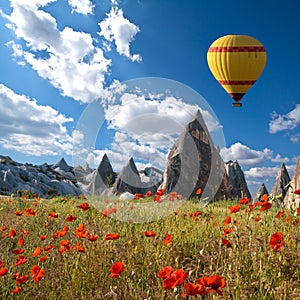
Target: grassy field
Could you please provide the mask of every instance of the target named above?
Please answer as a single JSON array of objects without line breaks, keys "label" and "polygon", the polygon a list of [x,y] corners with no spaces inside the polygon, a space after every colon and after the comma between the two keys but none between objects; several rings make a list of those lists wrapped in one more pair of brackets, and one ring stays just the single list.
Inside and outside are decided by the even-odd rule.
[{"label": "grassy field", "polygon": [[[69,197],[46,200],[24,196],[25,197],[0,199],[0,299],[154,299],[285,299],[289,300],[300,299],[300,210],[292,212],[278,207],[274,204],[270,207],[266,202],[256,206],[241,204],[237,201],[222,201],[201,207],[196,199],[187,201],[176,199],[154,202],[152,197],[126,201],[121,201],[116,199],[76,198]],[[142,202],[148,208],[148,212],[144,209],[138,209]],[[168,274],[166,266],[172,267],[173,271]]]}]

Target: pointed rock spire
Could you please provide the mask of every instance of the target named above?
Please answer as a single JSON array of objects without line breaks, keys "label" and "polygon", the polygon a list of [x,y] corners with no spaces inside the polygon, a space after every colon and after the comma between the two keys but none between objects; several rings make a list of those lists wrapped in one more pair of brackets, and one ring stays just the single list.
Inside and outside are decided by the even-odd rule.
[{"label": "pointed rock spire", "polygon": [[93,171],[90,175],[87,176],[88,185],[85,189],[86,193],[94,195],[95,194],[100,195],[115,182],[116,177],[111,165],[111,164],[106,154],[104,154],[100,163],[97,169]]},{"label": "pointed rock spire", "polygon": [[258,202],[260,201],[262,196],[265,194],[269,195],[269,194],[266,187],[264,183],[262,183],[262,184],[259,188],[254,198],[253,202],[256,203],[254,202]]},{"label": "pointed rock spire", "polygon": [[282,195],[283,200],[288,190],[287,184],[291,181],[291,180],[287,170],[284,163],[282,163],[278,172],[276,178],[274,185],[272,188],[271,193],[273,196],[277,196]]},{"label": "pointed rock spire", "polygon": [[130,159],[127,165],[123,167],[123,168],[119,174],[114,185],[113,192],[113,193],[118,194],[126,192],[133,194],[139,193],[141,190],[141,181],[139,173],[132,157]]},{"label": "pointed rock spire", "polygon": [[238,162],[236,161],[234,162],[230,160],[226,164],[226,170],[228,175],[231,188],[231,193],[233,198],[239,198],[246,197],[250,199],[252,199],[251,195],[248,188],[244,175],[244,174]]},{"label": "pointed rock spire", "polygon": [[162,187],[167,193],[176,192],[187,198],[196,196],[196,191],[200,188],[203,190],[202,197],[210,200],[224,198],[224,197],[231,198],[228,176],[225,171],[225,165],[213,143],[199,109],[190,123],[188,123],[173,146],[168,156]]},{"label": "pointed rock spire", "polygon": [[293,193],[293,191],[298,190],[300,189],[300,155],[297,160],[295,170],[294,168],[294,173],[292,178],[291,183],[292,188],[289,188],[285,196],[284,202],[285,204],[288,208],[293,207],[298,207],[298,206],[300,202],[300,196]]}]

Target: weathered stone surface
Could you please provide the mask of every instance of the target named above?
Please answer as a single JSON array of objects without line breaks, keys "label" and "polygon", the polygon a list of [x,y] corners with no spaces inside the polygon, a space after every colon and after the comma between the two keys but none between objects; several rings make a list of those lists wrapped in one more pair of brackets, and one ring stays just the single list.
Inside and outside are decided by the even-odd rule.
[{"label": "weathered stone surface", "polygon": [[141,171],[140,170],[141,185],[141,189],[140,193],[144,194],[149,191],[151,191],[154,195],[163,181],[163,174],[164,172],[154,167],[148,167]]},{"label": "weathered stone surface", "polygon": [[231,189],[231,194],[233,198],[239,198],[246,197],[250,199],[252,199],[251,195],[248,188],[247,183],[245,179],[244,174],[240,166],[237,161],[233,162],[234,161],[229,161],[226,163],[226,167],[227,175],[228,175]]},{"label": "weathered stone surface", "polygon": [[105,153],[97,169],[85,177],[84,181],[88,184],[82,189],[88,194],[95,194],[99,195],[106,191],[115,181],[116,179],[116,175],[113,170],[110,162],[106,154]]},{"label": "weathered stone surface", "polygon": [[298,190],[300,189],[300,155],[297,160],[296,166],[294,170],[294,173],[292,178],[291,183],[292,188],[289,188],[285,196],[284,201],[285,205],[289,208],[293,207],[298,207],[300,200],[300,196],[293,193],[293,191]]},{"label": "weathered stone surface", "polygon": [[269,194],[266,187],[264,183],[261,184],[263,185],[261,185],[256,193],[256,194],[253,200],[253,203],[261,201],[261,197],[265,194],[269,195]]},{"label": "weathered stone surface", "polygon": [[161,188],[165,189],[166,193],[176,192],[187,198],[196,196],[196,191],[200,188],[203,190],[202,197],[216,200],[226,197],[231,198],[229,180],[225,170],[225,165],[218,151],[214,146],[205,123],[199,110],[198,110],[192,121],[188,124],[174,144],[168,156],[163,182]]},{"label": "weathered stone surface", "polygon": [[284,199],[288,189],[288,184],[291,180],[287,170],[284,163],[282,163],[278,172],[276,178],[274,185],[272,188],[271,193],[273,196],[277,196],[282,195],[282,199]]},{"label": "weathered stone surface", "polygon": [[74,174],[72,170],[72,167],[68,166],[64,160],[59,162],[53,166],[46,164],[46,163],[40,166],[34,166],[31,164],[23,164],[13,161],[10,157],[4,156],[0,156],[0,194],[16,194],[18,190],[28,190],[42,197],[46,197],[52,195],[78,195],[82,193],[75,180],[74,179]]},{"label": "weathered stone surface", "polygon": [[113,193],[116,194],[120,194],[126,192],[128,192],[132,194],[140,193],[141,191],[141,179],[139,175],[139,173],[134,162],[133,158],[130,158],[130,159],[127,165],[123,167],[117,178],[113,188]]}]

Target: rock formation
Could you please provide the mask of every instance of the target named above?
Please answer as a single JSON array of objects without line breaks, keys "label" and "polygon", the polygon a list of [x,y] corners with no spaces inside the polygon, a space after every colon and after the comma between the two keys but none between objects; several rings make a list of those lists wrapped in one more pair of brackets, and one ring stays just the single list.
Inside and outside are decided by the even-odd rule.
[{"label": "rock formation", "polygon": [[141,189],[140,193],[144,194],[149,191],[151,191],[154,195],[161,184],[163,180],[163,171],[160,170],[154,167],[148,167],[141,171],[140,170],[141,185]]},{"label": "rock formation", "polygon": [[264,183],[262,183],[262,184],[259,188],[253,200],[253,203],[258,202],[260,201],[262,196],[265,194],[269,195],[269,194],[266,187]]},{"label": "rock formation", "polygon": [[196,191],[200,188],[203,190],[202,197],[212,199],[231,198],[229,179],[225,170],[225,165],[219,153],[213,144],[207,128],[199,110],[198,110],[192,121],[188,124],[174,144],[168,156],[163,181],[161,188],[165,189],[166,193],[176,192],[187,198],[196,196]]},{"label": "rock formation", "polygon": [[141,179],[138,171],[134,162],[133,158],[130,158],[130,159],[127,165],[123,167],[121,171],[118,175],[112,191],[115,194],[120,194],[126,192],[128,192],[132,194],[140,193],[141,189]]},{"label": "rock formation", "polygon": [[250,199],[252,199],[251,195],[248,188],[244,175],[244,174],[240,166],[237,161],[233,162],[234,161],[228,161],[226,164],[226,169],[230,184],[232,198],[239,198],[246,197]]},{"label": "rock formation", "polygon": [[300,155],[297,160],[296,166],[294,170],[294,174],[291,181],[291,187],[293,188],[289,188],[285,196],[284,201],[285,204],[288,208],[293,207],[298,207],[300,200],[300,196],[293,193],[293,191],[298,190],[300,189]]},{"label": "rock formation", "polygon": [[44,165],[36,166],[27,163],[23,164],[13,161],[9,156],[0,156],[0,194],[15,194],[19,191],[27,190],[42,197],[48,197],[58,195],[78,195],[82,193],[75,179],[75,176],[71,167],[67,165],[65,161],[63,160],[52,166],[45,163]]},{"label": "rock formation", "polygon": [[284,199],[288,189],[288,184],[291,180],[287,170],[284,163],[282,163],[278,172],[276,178],[274,185],[272,188],[271,193],[273,196],[277,196],[282,195],[282,199]]},{"label": "rock formation", "polygon": [[103,193],[105,191],[115,182],[116,176],[116,175],[113,170],[110,162],[106,154],[105,153],[97,169],[85,177],[84,182],[88,184],[84,188],[84,184],[82,187],[85,193],[90,194],[95,194],[99,195]]}]

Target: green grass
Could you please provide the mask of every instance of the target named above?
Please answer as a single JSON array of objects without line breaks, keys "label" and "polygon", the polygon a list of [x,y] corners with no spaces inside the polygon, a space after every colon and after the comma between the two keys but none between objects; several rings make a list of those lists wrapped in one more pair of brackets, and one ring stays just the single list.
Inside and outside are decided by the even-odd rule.
[{"label": "green grass", "polygon": [[[258,207],[246,214],[247,205],[241,205],[241,212],[229,214],[229,207],[238,203],[231,201],[223,201],[210,204],[200,209],[199,203],[195,200],[154,203],[152,197],[147,200],[119,201],[115,198],[108,199],[93,197],[85,199],[67,197],[48,200],[31,200],[19,198],[0,200],[0,227],[7,226],[6,230],[0,232],[0,261],[5,261],[1,268],[8,267],[8,273],[0,278],[0,299],[153,299],[183,299],[184,285],[177,286],[174,290],[165,290],[162,285],[163,280],[157,276],[158,271],[168,266],[190,272],[185,282],[196,282],[198,278],[208,275],[220,275],[225,279],[226,285],[222,290],[223,296],[213,293],[206,294],[202,299],[300,299],[300,240],[298,216],[286,210],[284,216],[279,219],[274,217],[279,209],[274,205],[268,211],[260,212]],[[269,246],[270,237],[275,232],[282,232],[285,244],[279,251],[275,251]],[[98,235],[98,239],[92,242],[85,238],[77,238],[73,230],[83,223],[89,233]],[[10,293],[17,285],[13,275],[18,272],[29,275],[29,280],[20,286],[22,290],[14,296]],[[41,256],[45,255],[45,251],[38,257],[31,257],[37,245],[42,248],[50,244],[55,247],[44,262],[39,261]],[[124,261],[125,269],[118,278],[110,278],[110,267],[116,261]],[[33,281],[30,271],[33,264],[45,269],[45,276],[38,282]],[[28,262],[18,266],[13,266],[18,256],[11,251],[20,248],[26,250],[22,255],[28,258]],[[69,240],[73,248],[68,252],[59,253],[60,240]],[[228,249],[221,241],[224,227],[234,230],[225,236],[232,244]],[[52,234],[63,229],[68,224],[69,230],[64,237],[54,239]],[[118,208],[112,218],[103,216],[101,212],[112,207]],[[109,233],[119,233],[120,239],[107,241],[104,236]],[[36,215],[31,217],[24,215],[24,209],[29,207],[36,211]],[[162,242],[167,232],[174,238],[167,246]],[[85,201],[90,204],[90,208],[84,212],[77,206]],[[80,241],[85,248],[85,253],[78,252],[74,246]],[[74,222],[66,222],[65,217],[71,213],[77,217]],[[143,231],[150,230],[157,232],[154,237],[145,237]],[[49,220],[48,216],[49,212],[58,212],[58,218]],[[233,218],[231,224],[223,225],[224,220],[229,215]],[[17,233],[13,239],[9,235],[10,229],[16,229]],[[21,247],[17,244],[22,235],[26,243]],[[40,235],[46,235],[46,240],[40,241]],[[30,234],[26,236],[20,230],[27,230]],[[22,211],[22,216],[16,216],[16,211]],[[262,217],[259,222],[253,220],[258,216]],[[201,211],[198,216],[191,215],[197,211]]]}]

